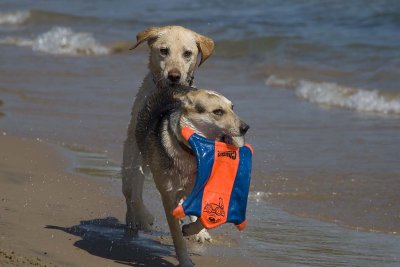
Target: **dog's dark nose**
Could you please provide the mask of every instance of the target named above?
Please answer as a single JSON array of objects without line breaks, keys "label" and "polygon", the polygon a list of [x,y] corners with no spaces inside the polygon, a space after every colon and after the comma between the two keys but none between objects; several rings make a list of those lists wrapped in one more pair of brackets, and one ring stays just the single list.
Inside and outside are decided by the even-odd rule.
[{"label": "dog's dark nose", "polygon": [[179,81],[181,77],[181,75],[178,69],[173,69],[168,72],[168,80],[173,83],[175,83],[179,82]]},{"label": "dog's dark nose", "polygon": [[243,122],[242,122],[240,126],[240,132],[242,135],[246,134],[246,133],[250,127],[250,126]]}]

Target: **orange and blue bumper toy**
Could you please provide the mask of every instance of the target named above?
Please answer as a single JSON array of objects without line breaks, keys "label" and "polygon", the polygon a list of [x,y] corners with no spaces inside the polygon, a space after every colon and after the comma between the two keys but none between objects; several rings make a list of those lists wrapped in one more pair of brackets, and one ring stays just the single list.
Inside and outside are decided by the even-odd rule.
[{"label": "orange and blue bumper toy", "polygon": [[253,150],[249,144],[239,147],[205,138],[197,134],[191,128],[182,128],[182,135],[189,143],[196,157],[197,163],[197,175],[194,187],[192,191],[182,204],[177,207],[173,212],[174,218],[181,218],[187,215],[193,215],[198,217],[203,226],[207,229],[211,229],[226,223],[233,223],[239,230],[243,230],[246,226],[246,210],[251,176],[252,158]]}]

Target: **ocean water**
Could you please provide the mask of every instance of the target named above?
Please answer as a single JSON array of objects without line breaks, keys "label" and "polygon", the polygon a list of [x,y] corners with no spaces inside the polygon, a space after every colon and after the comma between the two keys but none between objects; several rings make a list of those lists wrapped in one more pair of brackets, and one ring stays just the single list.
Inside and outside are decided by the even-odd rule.
[{"label": "ocean water", "polygon": [[[183,25],[216,40],[216,52],[196,73],[196,87],[219,90],[234,102],[236,111],[251,127],[247,138],[256,150],[249,210],[249,229],[239,238],[243,255],[267,260],[290,266],[399,266],[400,237],[400,101],[400,1],[260,1],[171,1],[160,3],[156,1],[38,1],[2,0],[0,7],[0,130],[14,134],[23,134],[98,153],[118,165],[121,160],[123,142],[134,96],[147,70],[147,50],[145,45],[128,53],[127,48],[134,43],[136,33],[147,27],[157,25]],[[103,170],[86,166],[92,175],[104,176]]]}]

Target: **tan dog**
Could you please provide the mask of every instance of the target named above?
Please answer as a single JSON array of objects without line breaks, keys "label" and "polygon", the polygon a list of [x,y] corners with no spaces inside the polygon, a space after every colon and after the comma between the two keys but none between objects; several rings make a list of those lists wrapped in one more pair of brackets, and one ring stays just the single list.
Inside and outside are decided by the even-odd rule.
[{"label": "tan dog", "polygon": [[[137,34],[137,43],[131,48],[133,49],[147,40],[150,50],[149,67],[150,71],[145,78],[137,94],[131,113],[131,119],[128,129],[127,138],[124,144],[124,148],[122,169],[123,191],[127,203],[126,221],[128,233],[137,234],[138,230],[149,230],[155,218],[148,211],[144,205],[142,199],[144,176],[150,177],[151,173],[148,167],[142,161],[142,157],[138,149],[135,135],[137,115],[139,110],[143,107],[146,97],[155,92],[157,88],[185,85],[191,85],[193,81],[193,76],[197,63],[197,58],[200,53],[201,58],[199,66],[212,54],[214,48],[214,44],[212,40],[188,29],[178,26],[167,26],[163,27],[151,27]],[[202,241],[210,238],[206,231],[197,237]]]},{"label": "tan dog", "polygon": [[194,222],[188,225],[184,225],[182,234],[179,221],[172,216],[172,212],[180,200],[188,195],[193,188],[197,172],[196,159],[188,143],[183,139],[181,132],[182,128],[189,127],[199,134],[209,139],[220,140],[237,145],[244,145],[244,136],[249,128],[233,111],[233,104],[223,96],[213,91],[204,90],[181,86],[160,89],[148,97],[145,103],[145,107],[140,111],[137,121],[136,136],[139,149],[142,154],[144,165],[149,166],[157,188],[161,195],[162,201],[178,259],[181,266],[193,266],[188,254],[183,235],[190,235],[195,234],[204,229],[199,221]]}]

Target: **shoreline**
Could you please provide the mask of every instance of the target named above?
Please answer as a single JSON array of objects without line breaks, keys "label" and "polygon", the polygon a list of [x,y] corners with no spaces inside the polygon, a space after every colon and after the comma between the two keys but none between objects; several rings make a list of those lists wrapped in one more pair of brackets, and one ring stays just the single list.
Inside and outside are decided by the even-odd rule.
[{"label": "shoreline", "polygon": [[[115,179],[95,178],[75,173],[67,170],[71,168],[72,160],[62,152],[63,148],[53,144],[27,138],[2,134],[0,138],[0,214],[0,266],[121,266],[125,265],[138,266],[175,266],[177,262],[174,255],[174,249],[165,238],[149,234],[141,233],[138,239],[125,238],[123,221],[125,209],[125,201],[122,195],[110,194],[110,191],[120,191],[120,182]],[[208,249],[217,251],[199,255],[195,251],[192,259],[197,266],[211,266],[216,263],[221,266],[244,266],[250,263],[255,266],[265,266],[265,262],[259,263],[254,259],[236,257],[227,252],[227,248],[216,245],[207,245]]]}]

